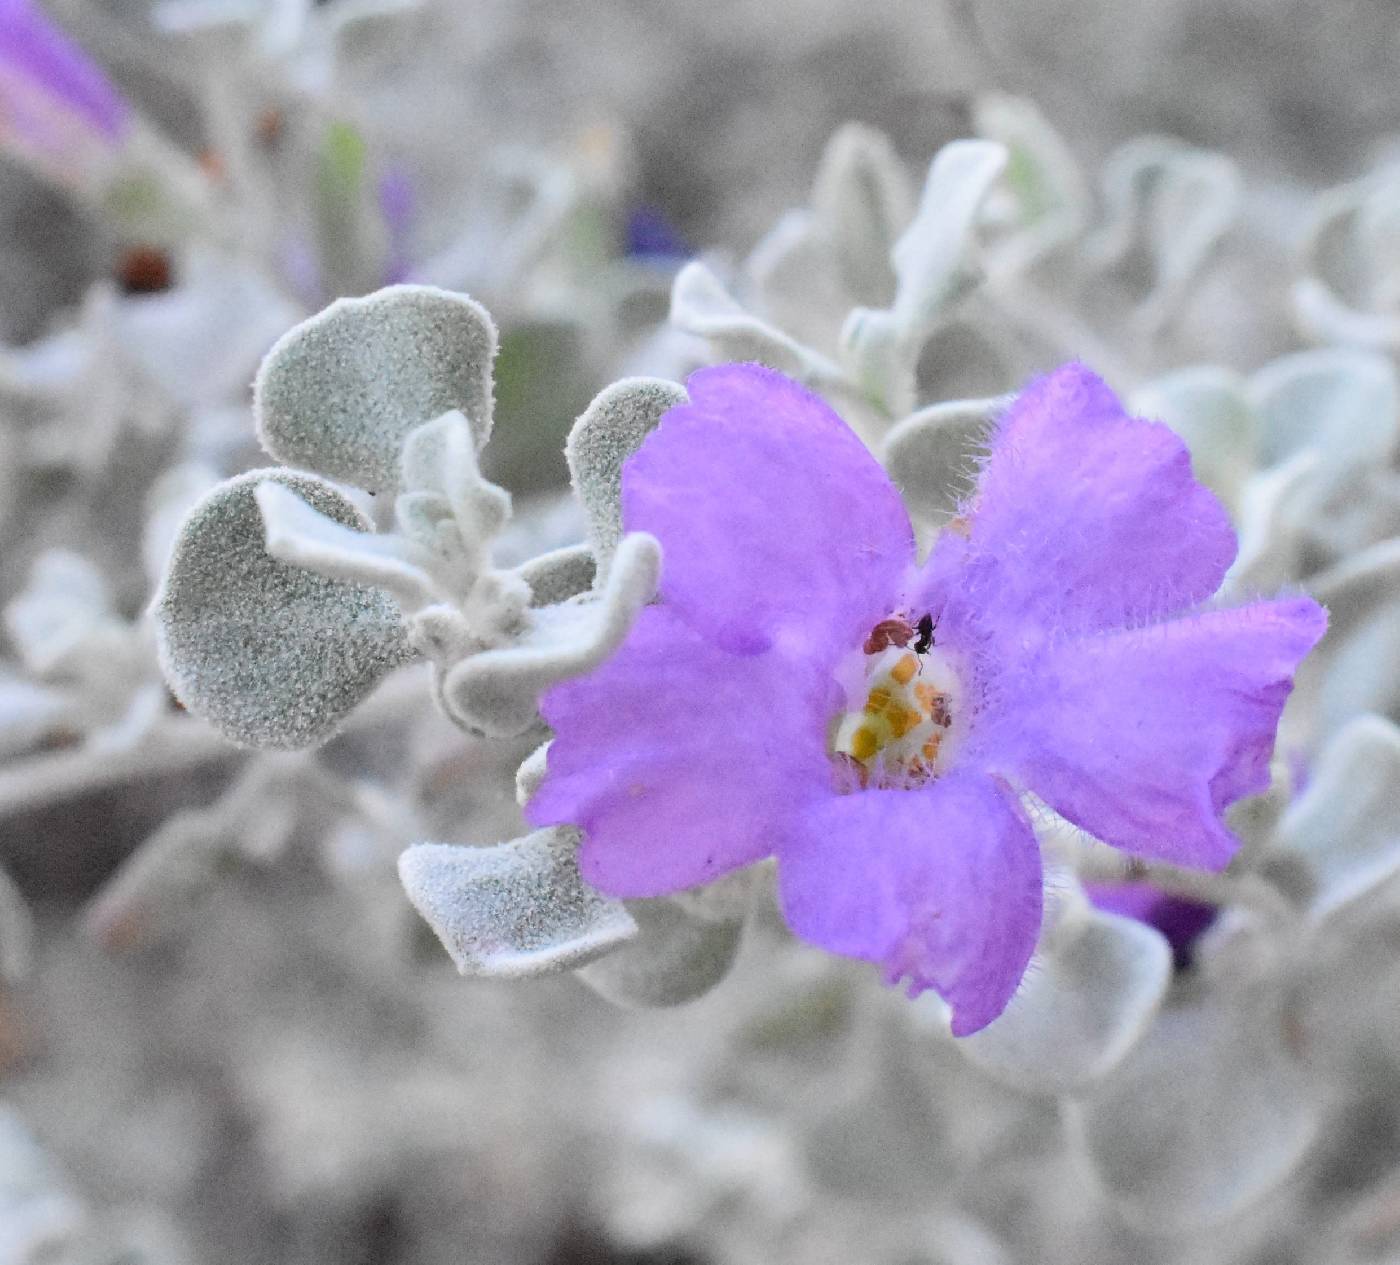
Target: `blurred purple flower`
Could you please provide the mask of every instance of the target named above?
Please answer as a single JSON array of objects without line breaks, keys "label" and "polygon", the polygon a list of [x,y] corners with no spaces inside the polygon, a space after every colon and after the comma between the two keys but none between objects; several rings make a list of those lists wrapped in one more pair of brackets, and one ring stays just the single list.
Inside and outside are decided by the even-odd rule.
[{"label": "blurred purple flower", "polygon": [[410,243],[412,227],[417,213],[417,194],[412,178],[403,167],[391,166],[382,173],[377,183],[377,201],[389,238],[389,255],[382,284],[389,285],[401,283],[408,278],[410,263]]},{"label": "blurred purple flower", "polygon": [[91,163],[116,146],[124,137],[131,123],[131,109],[100,69],[30,0],[0,0],[0,147],[11,149],[61,180],[80,180]]},{"label": "blurred purple flower", "polygon": [[640,205],[632,209],[626,218],[625,251],[628,257],[664,262],[676,262],[689,258],[693,253],[670,222],[661,211],[651,205]]},{"label": "blurred purple flower", "polygon": [[1326,612],[1304,596],[1228,609],[1195,609],[1215,592],[1235,554],[1235,537],[1220,503],[1193,479],[1187,449],[1166,427],[1133,419],[1092,372],[1072,364],[1030,385],[998,425],[974,495],[919,567],[911,526],[897,491],[863,444],[824,403],[778,373],[753,365],[725,365],[692,375],[689,402],[671,410],[623,470],[624,525],[659,537],[665,551],[660,603],[645,610],[619,653],[591,675],[550,690],[542,711],[554,731],[546,779],[526,810],[533,824],[574,823],[583,829],[580,868],[596,888],[619,897],[651,897],[694,886],[774,854],[785,917],[798,935],[833,952],[882,964],[887,980],[935,990],[951,1005],[953,1033],[965,1036],[995,1019],[1015,992],[1036,943],[1042,908],[1041,856],[1019,794],[1029,790],[1071,822],[1131,854],[1213,869],[1225,865],[1238,844],[1220,818],[1228,803],[1265,787],[1276,726],[1298,663],[1325,630]]},{"label": "blurred purple flower", "polygon": [[1196,940],[1216,921],[1219,910],[1214,906],[1167,894],[1149,883],[1128,884],[1086,884],[1086,893],[1093,904],[1102,910],[1128,917],[1153,927],[1161,933],[1171,946],[1175,965],[1179,971],[1192,965]]}]

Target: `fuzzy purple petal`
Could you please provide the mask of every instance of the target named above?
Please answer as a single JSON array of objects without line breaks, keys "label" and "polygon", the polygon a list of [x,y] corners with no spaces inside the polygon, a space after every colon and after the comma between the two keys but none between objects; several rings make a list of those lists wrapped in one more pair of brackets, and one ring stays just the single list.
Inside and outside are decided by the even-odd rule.
[{"label": "fuzzy purple petal", "polygon": [[780,825],[797,814],[806,800],[825,791],[831,775],[823,746],[829,702],[823,683],[797,677],[775,655],[735,656],[714,647],[662,607],[649,607],[642,614],[620,651],[591,675],[559,685],[545,694],[541,712],[556,734],[548,753],[546,777],[525,811],[532,825],[571,823],[583,828],[580,871],[598,890],[617,897],[652,897],[704,883],[770,854]]},{"label": "fuzzy purple petal", "polygon": [[1034,792],[1064,817],[1109,844],[1142,856],[1210,870],[1225,866],[1238,844],[1220,818],[1229,803],[1267,788],[1276,728],[1298,664],[1325,631],[1326,612],[1310,599],[1298,597],[1227,610],[1210,610],[1157,626],[1061,642],[1022,662],[1003,692],[1003,716],[987,718],[981,758]]},{"label": "fuzzy purple petal", "polygon": [[0,0],[0,113],[5,107],[7,81],[17,88],[20,78],[40,87],[113,141],[121,137],[129,122],[130,108],[99,67],[30,0]]},{"label": "fuzzy purple petal", "polygon": [[982,1028],[1000,1014],[1016,990],[1034,949],[1041,921],[1042,875],[1038,845],[1027,819],[1011,793],[992,779],[972,772],[954,772],[918,791],[872,791],[815,799],[778,852],[780,893],[786,918],[797,935],[832,952],[881,963],[891,983],[908,977],[912,993],[932,987],[953,1009],[953,1035],[963,1036]]},{"label": "fuzzy purple petal", "polygon": [[1218,499],[1194,479],[1186,446],[1166,426],[1129,417],[1108,387],[1083,365],[1069,364],[1031,384],[1014,402],[997,428],[973,498],[964,511],[968,535],[946,531],[929,563],[925,588],[930,607],[949,603],[950,620],[975,618],[991,638],[1019,645],[1053,634],[1080,633],[1140,624],[1181,612],[1213,595],[1235,555],[1237,538]]},{"label": "fuzzy purple petal", "polygon": [[623,516],[626,529],[650,532],[661,541],[665,557],[660,592],[691,626],[724,649],[741,654],[758,653],[776,644],[788,655],[805,657],[818,671],[861,641],[872,624],[886,615],[914,560],[913,532],[896,488],[860,440],[825,403],[782,375],[757,365],[737,364],[699,370],[688,379],[689,402],[670,410],[623,471]]}]

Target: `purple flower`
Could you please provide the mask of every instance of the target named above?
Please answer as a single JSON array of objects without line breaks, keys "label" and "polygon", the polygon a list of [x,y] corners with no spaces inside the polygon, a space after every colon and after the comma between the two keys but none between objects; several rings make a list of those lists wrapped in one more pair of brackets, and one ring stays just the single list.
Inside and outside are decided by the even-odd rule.
[{"label": "purple flower", "polygon": [[619,653],[591,675],[551,690],[543,712],[555,732],[545,780],[526,810],[535,825],[570,822],[582,827],[581,871],[596,888],[618,897],[648,897],[687,888],[775,854],[783,912],[796,934],[833,952],[882,964],[887,980],[935,990],[951,1005],[955,1035],[973,1033],[1001,1013],[1022,978],[1037,938],[1042,906],[1041,856],[1020,796],[1027,791],[1088,832],[1135,855],[1212,869],[1225,865],[1238,843],[1220,820],[1226,805],[1266,786],[1276,725],[1298,663],[1325,630],[1325,611],[1303,596],[1227,609],[1198,607],[1215,592],[1235,553],[1235,537],[1220,503],[1193,479],[1187,450],[1166,427],[1129,418],[1107,387],[1083,366],[1069,365],[1032,384],[999,422],[974,495],[919,566],[911,526],[897,491],[861,442],[825,404],[780,374],[752,365],[725,365],[692,375],[689,402],[670,411],[623,471],[624,525],[656,535],[666,551],[660,602],[645,611]]},{"label": "purple flower", "polygon": [[1215,921],[1219,912],[1218,907],[1167,894],[1148,882],[1127,884],[1088,884],[1085,889],[1089,899],[1098,908],[1133,919],[1153,927],[1162,934],[1172,948],[1175,967],[1181,971],[1193,964],[1195,942]]},{"label": "purple flower", "polygon": [[666,216],[656,207],[643,204],[633,208],[627,216],[625,228],[625,253],[630,257],[661,262],[675,262],[689,258],[692,252]]},{"label": "purple flower", "polygon": [[389,255],[385,268],[384,285],[398,284],[408,279],[410,264],[410,244],[413,226],[417,211],[417,192],[413,179],[406,169],[398,165],[392,165],[381,174],[377,182],[377,201],[388,237]]},{"label": "purple flower", "polygon": [[0,0],[0,146],[10,148],[61,178],[72,178],[124,138],[132,120],[129,106],[98,67],[30,0]]}]

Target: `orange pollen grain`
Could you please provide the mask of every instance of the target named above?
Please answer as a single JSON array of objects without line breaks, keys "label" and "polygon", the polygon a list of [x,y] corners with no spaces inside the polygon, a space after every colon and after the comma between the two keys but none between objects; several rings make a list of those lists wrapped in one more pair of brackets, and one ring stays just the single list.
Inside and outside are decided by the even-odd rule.
[{"label": "orange pollen grain", "polygon": [[864,725],[855,731],[851,741],[851,754],[858,761],[868,760],[875,755],[879,747],[878,739],[874,731]]},{"label": "orange pollen grain", "polygon": [[917,657],[911,653],[903,656],[899,659],[890,671],[891,677],[901,686],[906,685],[910,682],[918,671],[919,663]]},{"label": "orange pollen grain", "polygon": [[888,709],[892,701],[892,694],[888,689],[881,687],[870,690],[864,709],[867,714],[878,715]]}]

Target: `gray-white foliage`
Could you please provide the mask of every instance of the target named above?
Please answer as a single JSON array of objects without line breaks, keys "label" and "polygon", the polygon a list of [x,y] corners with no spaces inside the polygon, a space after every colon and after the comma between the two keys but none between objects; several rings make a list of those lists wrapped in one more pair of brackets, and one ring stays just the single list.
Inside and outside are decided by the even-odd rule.
[{"label": "gray-white foliage", "polygon": [[665,412],[687,399],[684,390],[676,384],[658,379],[635,378],[618,381],[600,392],[576,422],[569,435],[565,450],[574,492],[588,516],[588,536],[600,580],[605,579],[623,533],[621,487],[623,465],[658,423]]},{"label": "gray-white foliage", "polygon": [[[709,990],[728,972],[737,953],[747,911],[744,906],[717,911],[699,910],[680,899],[663,898],[627,903],[637,928],[635,940],[578,973],[588,986],[617,1005],[641,1007],[667,1007],[689,1001]],[[747,881],[740,878],[742,892],[747,896]]]},{"label": "gray-white foliage", "polygon": [[516,979],[580,968],[637,936],[639,926],[624,906],[592,890],[579,876],[577,865],[578,832],[571,827],[550,827],[498,845],[474,847],[425,843],[409,848],[399,859],[399,873],[411,901],[436,933],[462,974],[498,979]]},{"label": "gray-white foliage", "polygon": [[266,356],[255,383],[255,413],[260,441],[276,460],[374,491],[394,492],[398,485],[401,446],[409,431],[454,408],[468,417],[479,449],[491,432],[493,405],[491,368],[497,349],[497,329],[484,308],[466,296],[423,286],[392,286],[361,299],[341,299],[285,334]]},{"label": "gray-white foliage", "polygon": [[322,517],[356,532],[367,532],[370,524],[347,498],[321,478],[273,469],[250,472],[220,485],[190,511],[174,547],[154,605],[162,664],[172,688],[186,707],[209,720],[233,741],[247,746],[295,748],[326,740],[387,674],[406,659],[408,647],[401,613],[388,595],[365,584],[326,577],[269,556],[257,490],[268,481],[285,487]]}]

